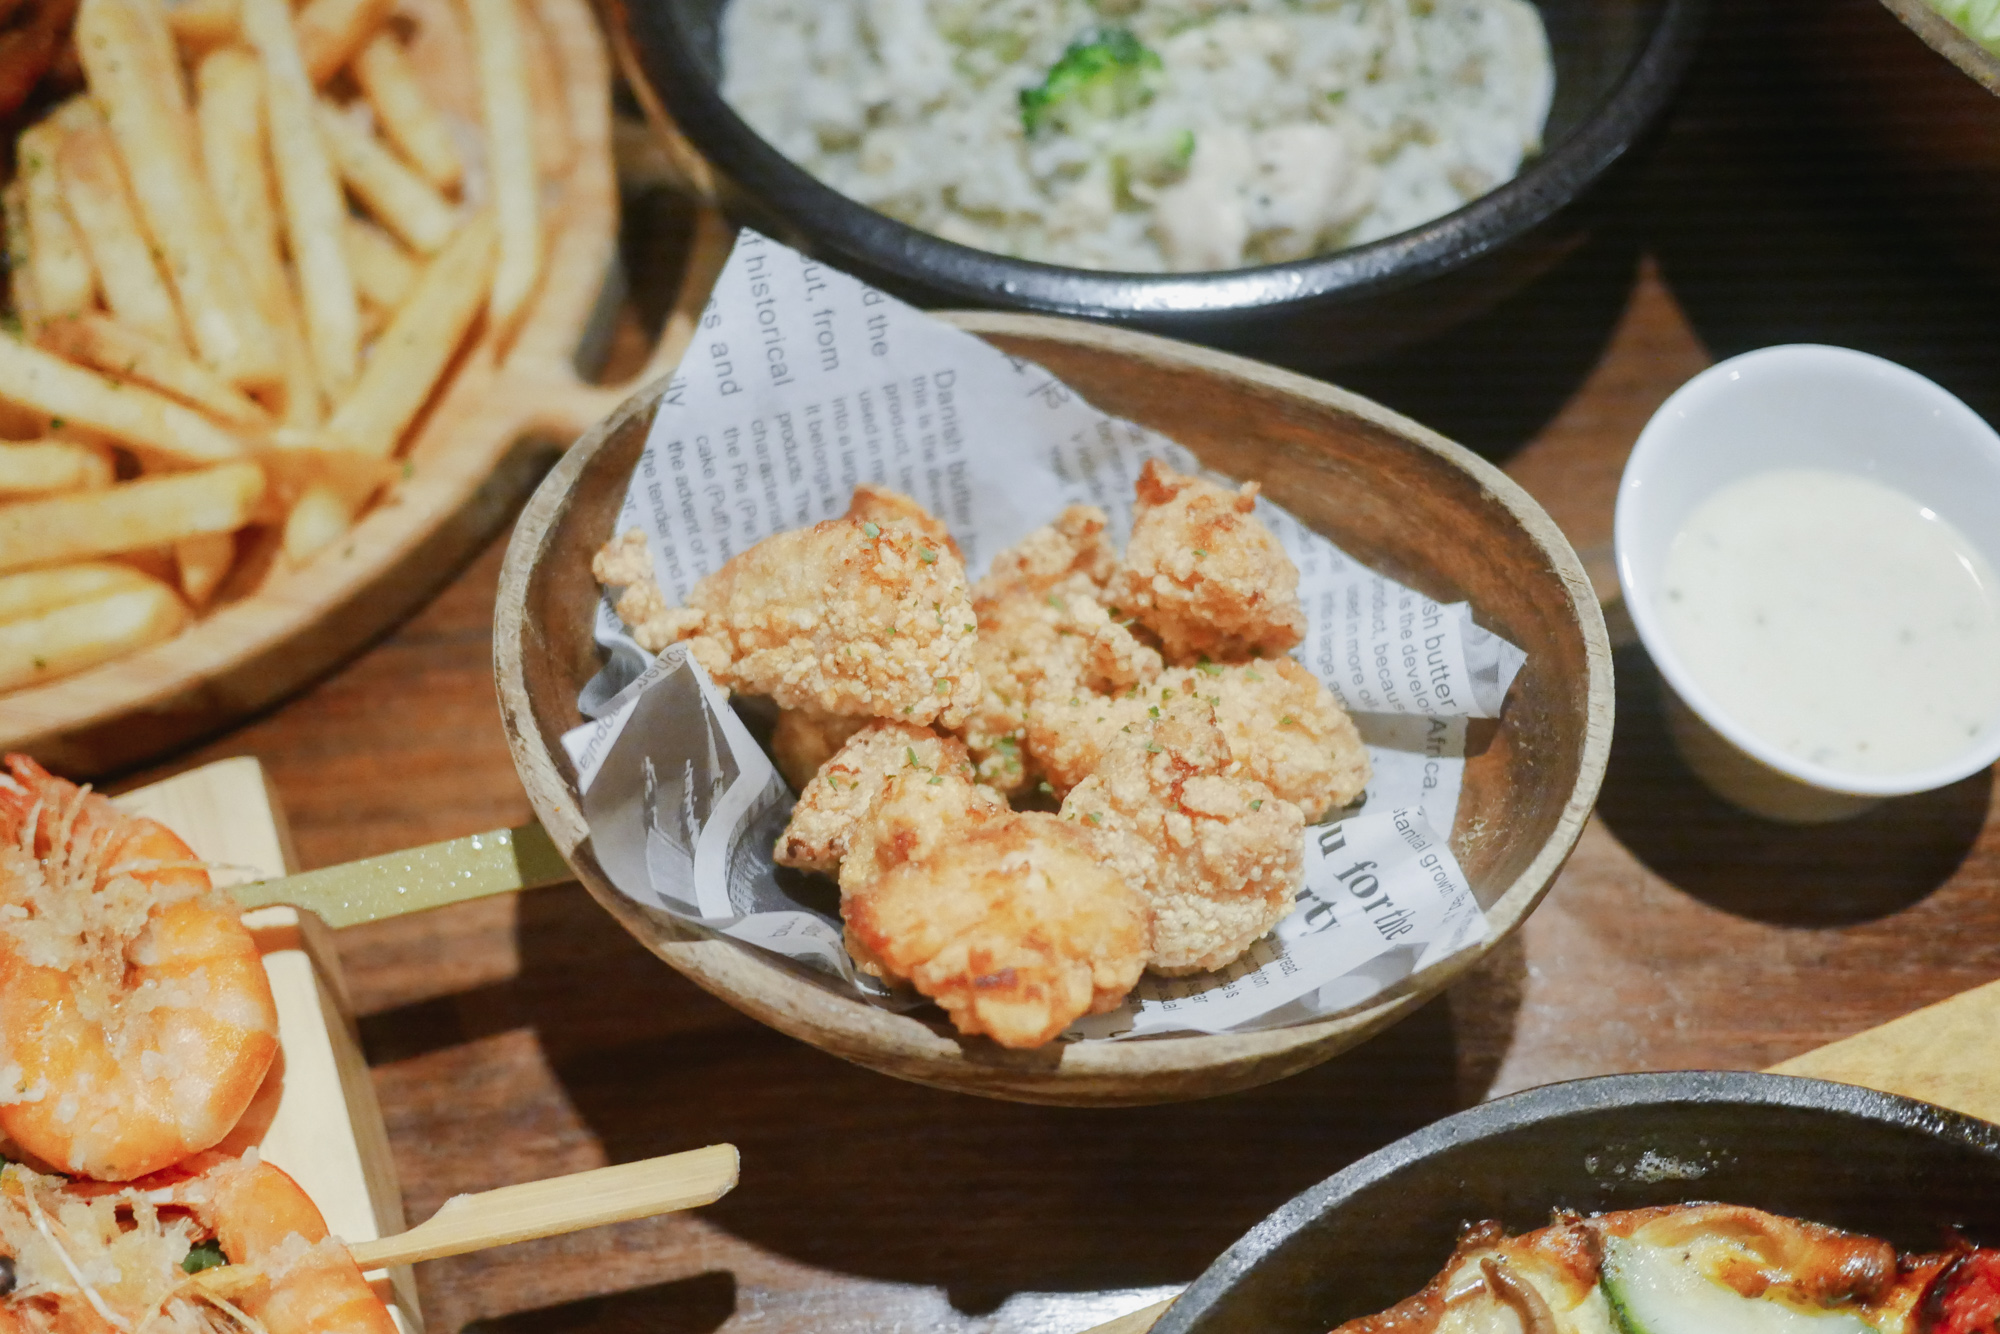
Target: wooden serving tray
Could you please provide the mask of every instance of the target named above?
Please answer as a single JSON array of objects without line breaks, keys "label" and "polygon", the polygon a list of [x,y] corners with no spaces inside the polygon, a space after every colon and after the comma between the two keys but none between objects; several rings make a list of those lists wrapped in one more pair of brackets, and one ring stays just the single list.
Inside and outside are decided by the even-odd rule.
[{"label": "wooden serving tray", "polygon": [[[329,934],[312,915],[273,906],[244,915],[263,954],[279,1015],[282,1054],[239,1129],[221,1147],[236,1154],[255,1146],[263,1158],[292,1175],[317,1204],[333,1234],[352,1244],[404,1231],[402,1197],[380,1108],[350,1015],[348,995]],[[246,757],[214,763],[115,798],[120,806],[162,822],[183,838],[211,868],[211,876],[224,887],[297,870],[283,816],[257,760]],[[404,1334],[421,1334],[422,1324],[412,1272],[405,1267],[369,1274]]]},{"label": "wooden serving tray", "polygon": [[[405,479],[339,542],[300,568],[271,577],[255,592],[215,611],[172,640],[68,678],[0,696],[0,749],[28,751],[53,770],[81,778],[136,764],[268,706],[330,669],[428,599],[486,542],[539,479],[552,454],[617,405],[633,388],[676,363],[693,323],[677,309],[645,370],[627,385],[588,385],[576,371],[575,357],[609,323],[622,293],[606,279],[615,272],[619,203],[612,148],[610,73],[604,40],[586,0],[531,0],[563,89],[572,159],[566,175],[544,186],[550,234],[546,276],[512,344],[498,356],[491,332],[478,332],[411,442]],[[721,223],[705,216],[693,251],[719,265],[728,247],[714,243]],[[403,0],[420,25],[437,0]],[[691,272],[683,288],[704,294],[709,283]]]}]

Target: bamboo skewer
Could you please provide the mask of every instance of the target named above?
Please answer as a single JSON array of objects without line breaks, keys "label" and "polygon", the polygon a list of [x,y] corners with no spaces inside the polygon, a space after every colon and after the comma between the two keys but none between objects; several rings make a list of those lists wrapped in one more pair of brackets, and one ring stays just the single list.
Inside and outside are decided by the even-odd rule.
[{"label": "bamboo skewer", "polygon": [[542,827],[532,822],[516,829],[493,831],[326,868],[234,887],[231,891],[245,909],[282,904],[313,911],[330,927],[344,927],[450,905],[474,898],[561,883],[574,877]]},{"label": "bamboo skewer", "polygon": [[738,1184],[739,1156],[734,1145],[721,1145],[448,1199],[429,1220],[398,1235],[350,1245],[350,1254],[363,1270],[392,1267],[668,1213],[712,1203]]},{"label": "bamboo skewer", "polygon": [[1119,1317],[1083,1332],[1083,1334],[1146,1334],[1168,1310],[1174,1299],[1165,1300]]}]

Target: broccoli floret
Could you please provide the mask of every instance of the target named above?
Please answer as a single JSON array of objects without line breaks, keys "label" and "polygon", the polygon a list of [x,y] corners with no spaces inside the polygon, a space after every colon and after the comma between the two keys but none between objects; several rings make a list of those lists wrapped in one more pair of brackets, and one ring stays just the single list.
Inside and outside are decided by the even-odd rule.
[{"label": "broccoli floret", "polygon": [[1020,99],[1024,130],[1032,137],[1052,128],[1070,132],[1085,120],[1115,118],[1143,107],[1154,95],[1154,77],[1162,67],[1158,55],[1144,47],[1127,28],[1106,26],[1071,44],[1039,88],[1022,89]]}]

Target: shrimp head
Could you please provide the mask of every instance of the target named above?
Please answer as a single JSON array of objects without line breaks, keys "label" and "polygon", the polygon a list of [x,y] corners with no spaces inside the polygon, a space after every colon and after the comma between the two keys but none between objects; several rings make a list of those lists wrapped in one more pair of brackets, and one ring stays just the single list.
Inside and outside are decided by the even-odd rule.
[{"label": "shrimp head", "polygon": [[221,1142],[253,1099],[278,1051],[276,1008],[258,952],[233,901],[215,891],[191,850],[162,825],[120,812],[111,802],[50,775],[25,756],[13,755],[0,778],[0,1131],[33,1156],[74,1175],[116,1182],[150,1173]]}]

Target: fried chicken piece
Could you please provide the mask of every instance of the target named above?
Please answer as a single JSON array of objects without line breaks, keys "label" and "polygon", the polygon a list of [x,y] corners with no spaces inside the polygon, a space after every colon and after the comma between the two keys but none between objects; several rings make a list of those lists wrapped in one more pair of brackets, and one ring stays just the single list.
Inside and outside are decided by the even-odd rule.
[{"label": "fried chicken piece", "polygon": [[1057,792],[1065,793],[1097,770],[1109,748],[1177,699],[1195,698],[1212,707],[1233,759],[1226,774],[1253,779],[1269,787],[1274,794],[1301,807],[1310,823],[1359,796],[1371,776],[1370,759],[1353,723],[1324,684],[1293,659],[1282,657],[1246,663],[1165,669],[1139,689],[1112,693],[1083,687],[1064,697],[1053,691],[1035,696],[1027,713],[1024,752]]},{"label": "fried chicken piece", "polygon": [[786,709],[780,711],[770,739],[771,751],[780,773],[794,790],[802,792],[810,785],[816,773],[857,732],[869,725],[869,719],[823,714],[812,710]]},{"label": "fried chicken piece", "polygon": [[1073,678],[1065,687],[1037,690],[1026,709],[1024,747],[1028,761],[1060,798],[1096,771],[1107,752],[1121,737],[1144,728],[1163,702],[1186,696],[1184,691],[1164,684],[1166,672],[1152,684],[1132,687],[1115,694],[1093,689]]},{"label": "fried chicken piece", "polygon": [[855,486],[845,517],[884,524],[894,521],[905,521],[928,537],[942,544],[962,563],[963,553],[942,520],[937,518],[911,497],[887,487],[865,481]]},{"label": "fried chicken piece", "polygon": [[[908,787],[919,787],[932,797],[949,796],[960,813],[978,806],[1005,809],[1004,799],[973,782],[973,769],[963,743],[922,726],[875,720],[856,732],[804,787],[789,822],[774,847],[773,860],[779,865],[837,875],[860,835],[872,846],[878,831],[861,831],[885,797]],[[914,820],[901,837],[905,856],[930,830],[916,830]]]},{"label": "fried chicken piece", "polygon": [[1300,807],[1311,824],[1359,795],[1371,777],[1370,759],[1353,722],[1324,684],[1307,669],[1288,656],[1242,664],[1173,669],[1162,674],[1159,685],[1184,691],[1211,704],[1235,762],[1230,772],[1266,784],[1277,796]]},{"label": "fried chicken piece", "polygon": [[1298,571],[1273,534],[1253,514],[1257,483],[1246,483],[1235,493],[1202,479],[1176,473],[1155,460],[1147,460],[1138,482],[1134,525],[1123,563],[1108,583],[1107,600],[1157,634],[1169,660],[1181,666],[1204,656],[1219,661],[1283,654],[1302,641],[1307,623],[1297,593]]},{"label": "fried chicken piece", "polygon": [[[701,625],[702,613],[670,604],[657,584],[647,539],[640,529],[631,529],[611,540],[593,556],[592,575],[605,588],[621,590],[614,601],[614,611],[640,645],[655,654],[671,644],[687,638]],[[727,662],[713,642],[695,654],[712,676]]]},{"label": "fried chicken piece", "polygon": [[1229,746],[1205,702],[1183,698],[1160,707],[1160,715],[1125,733],[1106,751],[1096,772],[1078,784],[1063,803],[1061,816],[1102,832],[1112,866],[1145,896],[1154,913],[1150,968],[1172,977],[1219,968],[1234,960],[1290,912],[1304,872],[1303,815],[1298,806],[1274,795],[1263,783],[1225,773],[1231,762]]},{"label": "fried chicken piece", "polygon": [[1069,506],[1051,523],[1038,528],[995,557],[987,573],[973,588],[974,605],[1018,594],[1040,595],[1080,577],[1091,591],[1101,590],[1115,571],[1118,557],[1105,532],[1109,519],[1098,506]]},{"label": "fried chicken piece", "polygon": [[1009,795],[1024,791],[1040,774],[1024,751],[1030,700],[1041,690],[1067,698],[1076,686],[1123,687],[1158,675],[1161,657],[1110,616],[1098,597],[1116,559],[1104,535],[1105,515],[1094,507],[1074,506],[996,558],[991,572],[974,587],[974,606],[979,628],[974,660],[982,685],[981,699],[960,728],[983,780]]},{"label": "fried chicken piece", "polygon": [[[853,896],[904,864],[929,858],[941,848],[990,822],[1012,818],[1005,799],[989,787],[969,781],[963,771],[929,775],[922,766],[908,766],[888,776],[874,802],[852,828],[838,872],[844,920]],[[909,982],[884,964],[870,945],[857,935],[850,920],[844,933],[845,946],[859,970],[899,986]]]},{"label": "fried chicken piece", "polygon": [[682,640],[720,687],[772,698],[780,707],[919,723],[958,723],[979,700],[979,679],[971,661],[976,627],[963,565],[949,549],[909,521],[845,518],[775,535],[741,553],[695,586],[684,608],[668,608],[653,579],[643,537],[629,532],[600,552],[592,567],[602,582],[624,588],[616,607],[641,645],[653,652]]},{"label": "fried chicken piece", "polygon": [[851,895],[906,862],[922,860],[978,826],[1010,815],[1006,801],[990,787],[970,781],[963,765],[951,772],[931,773],[921,762],[907,766],[887,777],[878,796],[849,836],[838,876],[844,904]]},{"label": "fried chicken piece", "polygon": [[856,733],[808,784],[773,854],[779,864],[838,874],[848,949],[859,969],[899,985],[911,985],[942,1003],[962,1032],[987,1034],[1008,1046],[1039,1046],[1081,1015],[1116,1005],[1145,967],[1150,938],[1146,904],[1118,873],[1103,866],[1103,851],[1086,832],[1044,816],[1016,816],[997,793],[975,782],[963,743],[914,726],[875,721]]},{"label": "fried chicken piece", "polygon": [[981,681],[981,696],[956,730],[968,747],[980,780],[1011,796],[1027,789],[1038,777],[1023,754],[1028,697],[1033,685],[1052,668],[1060,668],[1058,622],[1060,613],[1042,597],[1024,593],[975,602],[978,628],[972,661]]},{"label": "fried chicken piece", "polygon": [[1099,694],[1149,683],[1162,669],[1158,652],[1136,639],[1128,628],[1111,620],[1080,577],[1074,577],[1039,597],[1020,592],[983,605],[975,661],[981,676],[982,698],[961,729],[984,781],[1010,793],[1022,791],[1043,772],[1027,738],[1038,701]]},{"label": "fried chicken piece", "polygon": [[1111,692],[1148,684],[1160,675],[1164,664],[1160,652],[1134,635],[1126,622],[1118,620],[1097,598],[1076,594],[1065,599],[1066,620],[1061,631],[1077,640],[1077,677],[1086,685]]},{"label": "fried chicken piece", "polygon": [[[908,860],[926,856],[943,843],[980,824],[1009,814],[1004,797],[972,780],[972,767],[962,742],[913,725],[876,721],[867,723],[809,778],[773,853],[776,864],[835,875],[841,884],[843,916],[849,894]],[[846,946],[859,971],[896,982],[895,978],[850,928],[846,933]]]},{"label": "fried chicken piece", "polygon": [[892,979],[905,979],[944,1008],[961,1034],[985,1034],[1006,1048],[1033,1048],[1056,1038],[1075,1018],[1116,1008],[1142,974],[1149,952],[1149,915],[1143,898],[1105,863],[1098,841],[1086,830],[1047,814],[1009,814],[960,830],[924,857],[904,861],[850,894],[844,902],[850,937]]}]

